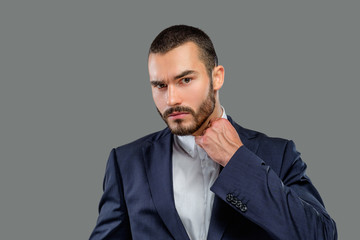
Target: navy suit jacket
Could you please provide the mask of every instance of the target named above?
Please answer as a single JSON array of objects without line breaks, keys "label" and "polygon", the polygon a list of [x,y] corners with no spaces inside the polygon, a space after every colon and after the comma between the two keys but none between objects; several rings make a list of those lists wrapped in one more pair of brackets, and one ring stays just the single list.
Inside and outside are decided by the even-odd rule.
[{"label": "navy suit jacket", "polygon": [[[217,179],[211,188],[215,195],[210,225],[208,235],[208,240],[233,239],[273,239],[290,240],[337,239],[336,225],[327,213],[319,194],[305,173],[306,165],[301,159],[292,141],[276,138],[271,138],[261,133],[243,128],[228,118],[238,133],[244,145],[238,149],[229,162],[221,171]],[[90,237],[91,240],[110,239],[133,239],[144,240],[149,239],[164,240],[169,239],[188,240],[189,238],[176,210],[174,202],[172,178],[172,153],[173,135],[167,127],[162,131],[154,133],[131,143],[112,150],[107,164],[103,187],[104,192],[99,205],[99,215],[96,226]]]}]

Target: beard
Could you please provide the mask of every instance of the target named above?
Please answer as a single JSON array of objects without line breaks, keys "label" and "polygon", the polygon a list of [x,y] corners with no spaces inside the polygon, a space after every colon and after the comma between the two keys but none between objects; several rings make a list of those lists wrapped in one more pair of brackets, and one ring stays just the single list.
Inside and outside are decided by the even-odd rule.
[{"label": "beard", "polygon": [[[201,104],[198,111],[194,111],[192,108],[184,106],[177,106],[168,109],[162,114],[157,107],[158,112],[169,128],[173,134],[182,136],[186,135],[190,135],[196,132],[206,121],[213,112],[215,107],[215,98],[212,84],[210,84],[210,89],[207,97]],[[190,124],[184,125],[184,119],[178,119],[174,120],[174,124],[169,124],[168,116],[174,112],[184,112],[188,113],[192,115],[193,119]]]}]

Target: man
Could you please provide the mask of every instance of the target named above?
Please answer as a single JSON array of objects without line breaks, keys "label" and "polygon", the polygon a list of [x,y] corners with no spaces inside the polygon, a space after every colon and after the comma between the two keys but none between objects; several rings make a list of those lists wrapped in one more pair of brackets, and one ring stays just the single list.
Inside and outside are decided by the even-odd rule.
[{"label": "man", "polygon": [[90,239],[190,239],[195,240],[214,239],[305,239],[338,239],[335,223],[327,213],[319,194],[305,174],[306,165],[301,159],[292,141],[276,138],[271,138],[261,133],[243,128],[234,122],[226,113],[219,100],[219,91],[224,81],[224,67],[217,64],[217,58],[212,42],[205,33],[194,27],[179,25],[164,29],[152,43],[149,51],[148,66],[153,98],[158,111],[168,127],[162,131],[151,134],[131,143],[112,150],[107,164],[104,182],[104,193],[99,205],[99,218]]}]

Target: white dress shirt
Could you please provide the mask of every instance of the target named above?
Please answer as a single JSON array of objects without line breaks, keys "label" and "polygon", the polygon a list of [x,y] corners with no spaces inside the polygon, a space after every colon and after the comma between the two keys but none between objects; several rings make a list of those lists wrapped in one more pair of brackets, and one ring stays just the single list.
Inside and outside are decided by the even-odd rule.
[{"label": "white dress shirt", "polygon": [[[186,136],[179,136],[175,135],[174,138],[172,162],[173,172],[173,185],[175,205],[176,209],[185,228],[191,240],[206,240],[209,227],[214,197],[214,193],[210,191],[210,188],[218,176],[220,167],[220,165],[211,159],[204,150],[195,143],[195,137],[190,135]],[[222,118],[227,118],[224,109],[223,110]]]}]

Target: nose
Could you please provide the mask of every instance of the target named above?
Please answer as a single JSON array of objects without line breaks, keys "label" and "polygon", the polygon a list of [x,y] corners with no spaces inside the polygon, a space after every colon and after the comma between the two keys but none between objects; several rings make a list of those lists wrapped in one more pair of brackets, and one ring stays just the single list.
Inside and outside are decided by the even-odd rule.
[{"label": "nose", "polygon": [[181,104],[181,100],[180,95],[178,91],[175,86],[173,86],[169,85],[168,88],[167,105],[170,106],[175,106]]}]

